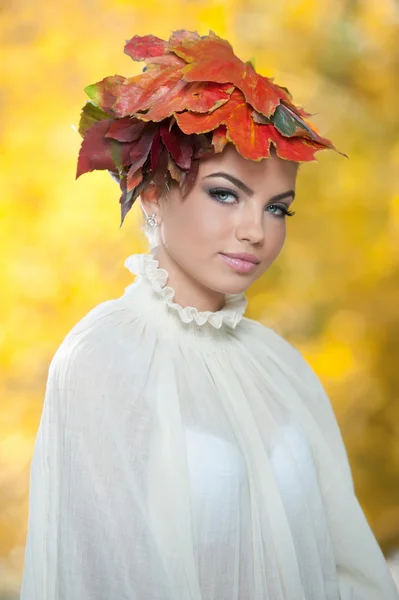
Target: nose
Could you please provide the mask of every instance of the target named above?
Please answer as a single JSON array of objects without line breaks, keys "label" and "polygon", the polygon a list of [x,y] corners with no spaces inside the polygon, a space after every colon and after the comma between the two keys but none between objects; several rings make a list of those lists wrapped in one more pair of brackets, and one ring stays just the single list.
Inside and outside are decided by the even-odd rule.
[{"label": "nose", "polygon": [[259,208],[249,207],[247,209],[242,211],[238,216],[238,220],[236,228],[236,238],[241,241],[246,241],[252,244],[259,244],[263,242],[265,234],[264,211],[259,211]]}]

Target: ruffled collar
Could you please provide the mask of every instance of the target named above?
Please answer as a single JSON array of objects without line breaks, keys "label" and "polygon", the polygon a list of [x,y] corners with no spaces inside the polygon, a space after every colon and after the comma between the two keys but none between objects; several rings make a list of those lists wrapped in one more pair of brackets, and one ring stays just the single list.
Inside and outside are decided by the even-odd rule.
[{"label": "ruffled collar", "polygon": [[166,303],[167,307],[176,313],[184,323],[189,323],[193,322],[200,326],[204,325],[208,323],[216,329],[220,329],[224,324],[234,329],[243,317],[247,304],[247,300],[244,293],[238,294],[226,294],[226,302],[222,309],[216,312],[208,311],[200,311],[194,307],[190,306],[183,307],[174,301],[175,291],[173,288],[166,285],[168,280],[168,272],[164,269],[159,267],[159,264],[152,254],[135,254],[130,256],[126,259],[124,264],[127,269],[138,277],[138,280],[146,280],[151,286],[156,295]]}]

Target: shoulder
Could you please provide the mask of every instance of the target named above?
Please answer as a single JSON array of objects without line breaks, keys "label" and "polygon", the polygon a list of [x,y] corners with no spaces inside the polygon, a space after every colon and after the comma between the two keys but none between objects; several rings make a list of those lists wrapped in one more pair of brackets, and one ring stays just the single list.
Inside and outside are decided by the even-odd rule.
[{"label": "shoulder", "polygon": [[240,330],[240,341],[245,343],[246,352],[250,352],[252,359],[257,361],[277,385],[282,385],[286,394],[295,389],[295,396],[300,399],[302,406],[306,408],[307,413],[318,426],[326,441],[333,451],[336,457],[340,459],[342,467],[351,486],[351,476],[349,464],[343,440],[333,408],[329,398],[319,377],[300,351],[280,334],[273,329],[250,319],[243,319],[242,326]]},{"label": "shoulder", "polygon": [[128,345],[133,346],[137,338],[134,311],[130,310],[119,298],[105,301],[97,305],[78,321],[67,334],[57,349],[51,361],[49,369],[49,379],[57,379],[60,385],[77,385],[94,377],[101,378],[105,371],[118,361],[123,362],[123,358],[126,354],[125,350]]},{"label": "shoulder", "polygon": [[275,329],[259,322],[248,318],[243,318],[241,324],[238,335],[249,351],[259,359],[261,359],[267,356],[279,364],[283,365],[291,371],[295,371],[298,375],[302,376],[306,374],[310,375],[311,368],[299,350],[281,334]]}]

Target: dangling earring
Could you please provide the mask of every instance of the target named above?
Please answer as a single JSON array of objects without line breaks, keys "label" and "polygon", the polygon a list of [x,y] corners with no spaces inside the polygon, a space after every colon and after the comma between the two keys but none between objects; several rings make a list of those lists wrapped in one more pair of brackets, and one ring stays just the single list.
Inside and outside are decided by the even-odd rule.
[{"label": "dangling earring", "polygon": [[153,231],[158,225],[155,212],[150,217],[146,216],[146,226],[149,230]]},{"label": "dangling earring", "polygon": [[149,218],[144,208],[141,204],[142,211],[145,216],[145,221],[143,229],[148,241],[149,241],[150,247],[152,249],[159,245],[159,233],[158,224],[157,220],[156,213],[153,213]]}]

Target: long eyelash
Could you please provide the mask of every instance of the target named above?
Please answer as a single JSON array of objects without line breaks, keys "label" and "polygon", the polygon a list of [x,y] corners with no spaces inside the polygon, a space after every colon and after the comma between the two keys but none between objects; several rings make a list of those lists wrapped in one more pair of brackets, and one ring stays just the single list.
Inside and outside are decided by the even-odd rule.
[{"label": "long eyelash", "polygon": [[291,211],[287,208],[281,205],[273,204],[272,204],[268,206],[274,206],[282,210],[283,214],[284,215],[274,215],[278,218],[279,216],[280,218],[283,216],[293,216],[295,215],[295,211]]},{"label": "long eyelash", "polygon": [[[238,201],[239,195],[235,191],[230,189],[224,188],[213,188],[209,190],[209,194],[219,202],[228,205],[234,204],[230,202],[224,202],[217,199],[217,194],[224,193],[230,195]],[[296,211],[290,211],[287,207],[280,205],[276,204],[272,204],[268,207],[273,206],[278,208],[283,211],[283,215],[276,215],[275,214],[276,218],[281,218],[287,216],[294,216]]]},{"label": "long eyelash", "polygon": [[[209,190],[209,194],[213,197],[217,199],[217,195],[221,193],[229,194],[229,195],[233,196],[236,200],[239,198],[238,194],[234,191],[229,189],[223,188],[213,188]],[[222,204],[232,204],[228,202],[223,202],[219,200]]]},{"label": "long eyelash", "polygon": [[283,211],[286,216],[293,216],[295,215],[295,211],[285,210],[287,211]]}]

